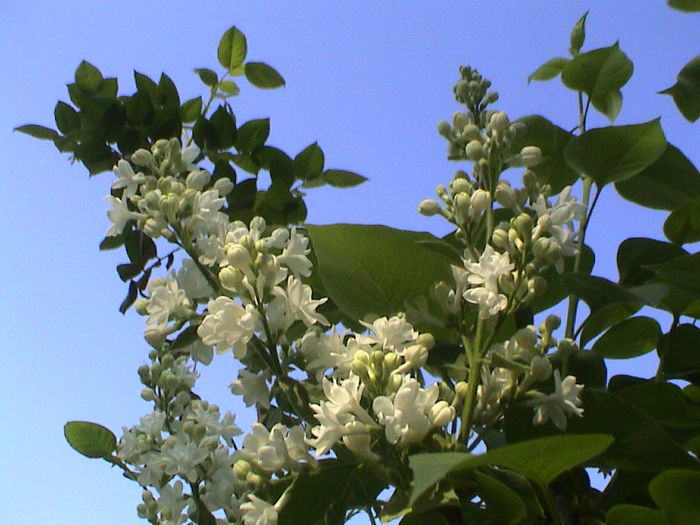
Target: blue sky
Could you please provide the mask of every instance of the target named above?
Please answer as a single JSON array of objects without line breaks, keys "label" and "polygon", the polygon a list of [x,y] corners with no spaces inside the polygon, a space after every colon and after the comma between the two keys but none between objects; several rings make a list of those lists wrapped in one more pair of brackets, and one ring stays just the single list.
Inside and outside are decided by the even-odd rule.
[{"label": "blue sky", "polygon": [[[139,398],[138,366],[147,361],[142,319],[132,313],[122,316],[116,311],[126,291],[113,268],[125,258],[121,252],[98,252],[97,246],[109,226],[105,215],[111,175],[103,174],[90,181],[82,165],[71,165],[52,145],[11,131],[25,122],[53,125],[53,108],[83,58],[120,80],[120,92],[133,92],[133,69],[156,78],[163,70],[177,83],[183,100],[205,93],[193,67],[218,68],[215,54],[219,37],[233,23],[248,37],[249,59],[265,61],[280,70],[288,84],[283,90],[261,91],[242,83],[242,94],[233,104],[239,121],[271,116],[270,143],[293,155],[317,140],[326,154],[326,166],[353,170],[371,179],[368,183],[350,190],[314,189],[308,194],[309,223],[381,223],[395,227],[444,233],[445,225],[416,214],[417,202],[434,195],[434,185],[448,182],[458,166],[445,160],[445,141],[436,133],[436,124],[458,109],[451,92],[460,64],[476,66],[502,95],[497,106],[514,118],[538,112],[566,129],[576,125],[576,97],[557,82],[526,84],[527,75],[552,56],[566,56],[571,26],[589,8],[585,50],[610,45],[616,41],[635,63],[635,75],[623,90],[624,105],[617,124],[644,122],[660,116],[668,139],[698,165],[698,129],[681,118],[669,97],[654,94],[674,83],[677,72],[698,52],[697,16],[671,11],[662,0],[570,1],[317,2],[37,1],[3,0],[0,9],[0,280],[0,475],[2,482],[0,511],[6,523],[67,523],[136,524],[140,489],[100,461],[86,459],[69,449],[61,429],[68,419],[99,421],[119,434],[122,426],[134,424],[150,407]],[[662,238],[663,212],[643,211],[621,200],[610,187],[600,200],[588,237],[598,256],[595,273],[615,279],[615,247],[627,236]],[[227,356],[218,356],[197,389],[227,410],[239,409],[228,391],[232,368]],[[647,358],[636,371],[643,375],[655,363]],[[589,125],[606,125],[596,115]]]}]

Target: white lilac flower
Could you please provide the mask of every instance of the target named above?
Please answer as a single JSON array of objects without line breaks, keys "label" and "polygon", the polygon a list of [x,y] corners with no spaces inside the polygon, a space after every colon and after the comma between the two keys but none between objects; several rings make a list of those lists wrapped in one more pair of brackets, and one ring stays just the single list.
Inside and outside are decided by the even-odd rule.
[{"label": "white lilac flower", "polygon": [[113,173],[117,176],[117,180],[112,183],[111,188],[116,189],[124,188],[122,199],[126,199],[135,194],[139,185],[145,182],[145,175],[141,172],[135,174],[130,163],[123,159],[120,159],[115,167],[113,167]]},{"label": "white lilac flower", "polygon": [[[403,447],[422,441],[433,426],[429,417],[435,405],[439,394],[439,388],[436,383],[425,389],[421,388],[419,383],[414,379],[406,376],[401,386],[392,399],[385,396],[380,396],[374,399],[372,407],[380,423],[385,426],[386,439],[393,444],[400,443]],[[440,408],[435,415],[436,421],[441,422],[445,418],[439,417],[439,412],[444,407],[440,404]]]},{"label": "white lilac flower", "polygon": [[285,299],[285,314],[291,321],[300,320],[308,327],[318,323],[325,325],[330,325],[328,321],[322,314],[315,312],[316,308],[327,301],[327,297],[317,300],[312,299],[312,291],[311,287],[302,283],[302,281],[290,275],[287,281],[286,290],[278,286],[274,288],[273,293],[278,296]]},{"label": "white lilac flower", "polygon": [[510,371],[504,368],[498,367],[491,369],[485,366],[481,370],[481,382],[477,389],[477,407],[479,414],[482,418],[487,418],[497,412],[503,398],[514,385],[513,375]]},{"label": "white lilac flower", "polygon": [[235,497],[234,492],[236,480],[232,468],[234,461],[234,455],[230,454],[229,447],[220,444],[210,455],[211,465],[208,469],[205,476],[203,494],[200,494],[202,500],[210,511],[214,511],[221,508],[227,509],[233,504],[237,506],[238,502]]},{"label": "white lilac flower", "polygon": [[535,414],[533,418],[533,424],[543,424],[550,420],[561,430],[565,430],[567,423],[566,415],[574,415],[580,417],[583,415],[582,402],[579,395],[584,386],[576,383],[576,377],[569,375],[562,382],[559,369],[554,372],[555,391],[551,394],[546,394],[535,391],[529,394],[535,398],[528,401],[527,404],[535,409]]},{"label": "white lilac flower", "polygon": [[248,494],[249,501],[240,505],[240,509],[243,513],[243,525],[276,525],[278,520],[278,510],[272,505],[252,494]]},{"label": "white lilac flower", "polygon": [[171,476],[176,475],[182,476],[192,483],[198,481],[199,475],[197,468],[200,463],[209,456],[209,451],[205,448],[201,448],[195,443],[186,439],[181,433],[168,439],[163,447],[160,460],[160,464],[164,473]]},{"label": "white lilac flower", "polygon": [[384,350],[398,352],[402,351],[406,344],[414,341],[418,334],[413,329],[412,325],[403,318],[394,316],[389,319],[386,317],[381,317],[377,319],[372,323],[360,322],[371,331],[369,334],[360,337],[360,342],[364,344],[376,344]]},{"label": "white lilac flower", "polygon": [[166,323],[171,317],[187,317],[191,310],[191,305],[184,290],[180,289],[176,278],[170,278],[164,283],[160,280],[154,281],[153,284],[149,283],[150,298],[146,310],[148,314],[147,323],[150,325],[161,325]]},{"label": "white lilac flower", "polygon": [[181,513],[190,503],[190,497],[183,494],[183,482],[179,480],[172,485],[165,485],[157,489],[160,496],[156,502],[158,512],[167,524],[180,524],[187,522],[187,517]]},{"label": "white lilac flower", "polygon": [[464,299],[472,303],[479,305],[479,318],[486,319],[504,310],[507,306],[507,299],[505,295],[492,292],[484,287],[478,287],[467,290],[463,294]]},{"label": "white lilac flower", "polygon": [[467,278],[468,283],[474,285],[482,285],[491,292],[498,293],[498,286],[497,282],[499,277],[508,273],[513,270],[514,266],[510,261],[508,251],[502,254],[495,252],[491,246],[487,245],[484,251],[481,255],[478,263],[469,262],[465,260],[464,265],[468,273]]},{"label": "white lilac flower", "polygon": [[244,459],[259,466],[267,472],[278,472],[283,469],[291,470],[301,461],[313,460],[308,453],[305,441],[305,436],[303,428],[299,426],[288,428],[282,424],[275,424],[269,432],[263,424],[255,422],[252,428],[252,433],[245,436],[243,442],[243,446],[238,455]]},{"label": "white lilac flower", "polygon": [[191,216],[189,220],[189,226],[193,231],[205,233],[209,233],[217,231],[218,224],[225,220],[227,223],[226,215],[219,211],[225,202],[224,198],[220,197],[217,190],[207,190],[209,191],[195,193]]},{"label": "white lilac flower", "polygon": [[105,236],[116,236],[122,233],[128,221],[133,220],[137,220],[145,217],[143,214],[130,211],[127,206],[126,199],[122,200],[113,196],[106,196],[105,199],[111,204],[112,209],[107,211],[107,215],[112,224]]},{"label": "white lilac flower", "polygon": [[192,300],[207,298],[213,295],[213,290],[199,268],[192,259],[186,259],[182,261],[182,266],[177,272],[175,276],[180,289],[184,290],[187,297]]},{"label": "white lilac flower", "polygon": [[214,300],[210,300],[207,306],[208,312],[197,331],[199,336],[205,344],[216,346],[217,352],[222,353],[232,347],[234,356],[240,359],[246,356],[247,344],[254,335],[257,322],[257,313],[252,305],[247,305],[245,308],[228,297],[220,296]]},{"label": "white lilac flower", "polygon": [[342,440],[343,444],[353,453],[368,461],[378,461],[382,458],[371,450],[371,437],[365,424],[355,420],[349,422],[345,425]]},{"label": "white lilac flower", "polygon": [[243,369],[238,372],[238,379],[231,384],[230,387],[233,394],[243,396],[243,400],[246,406],[260,406],[268,409],[270,405],[270,393],[266,381],[269,377],[269,372],[253,373],[246,369]]},{"label": "white lilac flower", "polygon": [[314,328],[308,330],[302,338],[298,348],[307,361],[305,369],[310,375],[315,373],[316,379],[319,383],[325,371],[329,369],[337,369],[338,375],[345,377],[349,373],[354,353],[349,351],[350,346],[356,348],[355,339],[350,339],[347,347],[344,343],[347,332],[338,333],[334,326],[329,334]]},{"label": "white lilac flower", "polygon": [[296,228],[292,228],[290,232],[289,238],[287,243],[283,250],[281,255],[277,256],[277,261],[290,269],[295,277],[302,276],[310,276],[312,265],[307,256],[311,251],[307,248],[309,239],[297,233]]},{"label": "white lilac flower", "polygon": [[183,171],[187,171],[190,172],[198,168],[193,162],[199,156],[200,152],[200,148],[195,145],[192,145],[187,147],[181,151],[181,160]]}]

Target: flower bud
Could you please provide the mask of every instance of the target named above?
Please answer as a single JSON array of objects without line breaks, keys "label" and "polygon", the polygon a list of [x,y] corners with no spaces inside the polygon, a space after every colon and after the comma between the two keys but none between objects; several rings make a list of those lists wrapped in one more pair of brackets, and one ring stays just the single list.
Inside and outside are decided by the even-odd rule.
[{"label": "flower bud", "polygon": [[222,286],[226,289],[231,291],[235,291],[240,287],[242,280],[242,276],[240,271],[230,266],[228,266],[219,271],[218,276]]},{"label": "flower bud", "polygon": [[506,130],[509,126],[510,122],[506,114],[501,111],[499,111],[492,114],[490,118],[488,127],[499,132],[500,133]]},{"label": "flower bud", "polygon": [[464,147],[461,143],[457,142],[449,142],[447,148],[448,158],[463,158],[465,155]]},{"label": "flower bud", "polygon": [[451,136],[451,127],[449,123],[447,121],[443,120],[438,123],[437,129],[439,134],[445,138],[449,140],[450,140]]},{"label": "flower bud", "polygon": [[227,177],[223,177],[216,180],[213,185],[213,188],[216,189],[221,197],[225,197],[232,191],[235,186],[233,182]]},{"label": "flower bud", "polygon": [[442,427],[448,424],[456,416],[456,410],[445,401],[441,400],[436,403],[429,411],[429,419],[432,425],[436,427]]},{"label": "flower bud", "polygon": [[508,160],[509,166],[514,167],[520,166],[529,167],[535,166],[542,161],[542,153],[539,147],[533,146],[526,146],[521,149],[520,153]]},{"label": "flower bud", "polygon": [[455,394],[456,398],[465,399],[467,395],[469,390],[469,386],[467,382],[463,381],[459,381],[455,386]]},{"label": "flower bud", "polygon": [[419,203],[418,212],[426,216],[431,216],[442,213],[442,209],[439,203],[433,199],[425,199]]},{"label": "flower bud", "polygon": [[151,168],[155,168],[153,156],[150,152],[144,149],[138,149],[131,155],[131,159],[134,164],[138,166]]},{"label": "flower bud", "polygon": [[531,373],[533,377],[536,381],[545,381],[551,376],[552,372],[552,365],[550,361],[545,357],[537,356],[532,359],[531,364]]},{"label": "flower bud", "polygon": [[518,345],[527,350],[532,350],[535,346],[537,342],[537,336],[535,332],[534,327],[526,327],[516,331],[515,335],[515,339]]},{"label": "flower bud", "polygon": [[383,363],[385,370],[392,371],[399,367],[399,355],[393,352],[389,352],[384,356]]},{"label": "flower bud", "polygon": [[248,250],[239,244],[234,244],[227,247],[226,254],[227,261],[235,268],[241,270],[248,268],[252,261],[250,253]]},{"label": "flower bud", "polygon": [[509,243],[508,240],[508,235],[506,231],[500,228],[494,230],[492,237],[492,241],[495,246],[501,249],[506,249]]},{"label": "flower bud", "polygon": [[381,350],[374,350],[370,355],[370,362],[375,368],[379,369],[383,366],[384,358],[384,352]]},{"label": "flower bud", "polygon": [[484,149],[480,141],[476,140],[471,140],[467,145],[465,151],[468,159],[473,161],[477,161],[484,157],[485,155]]},{"label": "flower bud", "polygon": [[482,189],[478,189],[473,192],[471,199],[471,205],[476,213],[480,213],[486,210],[490,207],[491,203],[491,194],[487,191]]},{"label": "flower bud", "polygon": [[528,281],[528,288],[530,292],[533,296],[537,296],[542,294],[546,291],[547,287],[547,282],[545,278],[541,276],[536,276]]},{"label": "flower bud", "polygon": [[507,181],[500,181],[497,186],[494,196],[496,201],[502,206],[506,208],[515,208],[517,205],[517,196],[516,192],[510,185]]},{"label": "flower bud", "polygon": [[147,307],[149,306],[150,302],[148,299],[141,297],[134,302],[134,309],[138,314],[143,316],[148,315]]},{"label": "flower bud", "polygon": [[253,487],[258,487],[264,485],[266,480],[261,476],[253,471],[249,471],[246,475],[245,479],[246,479],[247,484]]},{"label": "flower bud", "polygon": [[513,221],[513,225],[520,236],[523,239],[527,242],[531,239],[534,224],[532,218],[526,213],[520,213]]},{"label": "flower bud", "polygon": [[469,124],[463,128],[461,134],[461,139],[466,142],[476,140],[482,143],[486,140],[485,139],[480,129],[476,125],[472,124]]},{"label": "flower bud", "polygon": [[514,289],[514,278],[512,273],[508,272],[508,273],[503,274],[498,277],[498,285],[500,289],[503,293],[507,295],[511,295]]},{"label": "flower bud", "polygon": [[430,333],[426,332],[420,334],[417,339],[416,342],[426,347],[428,351],[432,349],[435,345],[435,337]]},{"label": "flower bud", "polygon": [[483,99],[483,104],[487,105],[495,103],[499,98],[499,97],[498,93],[494,91],[491,91],[486,93]]},{"label": "flower bud", "polygon": [[566,338],[559,341],[557,348],[558,353],[559,353],[565,357],[575,353],[578,347],[573,340],[569,338]]},{"label": "flower bud", "polygon": [[550,314],[546,318],[544,323],[547,331],[551,333],[560,327],[561,323],[561,319],[558,315]]},{"label": "flower bud", "polygon": [[547,254],[549,250],[551,242],[549,238],[543,237],[539,237],[534,243],[532,248],[533,254],[537,259],[547,259]]},{"label": "flower bud", "polygon": [[462,112],[456,112],[453,116],[453,124],[456,129],[461,132],[466,126],[472,123],[471,117],[468,113]]},{"label": "flower bud", "polygon": [[144,400],[149,402],[157,400],[157,397],[153,389],[146,387],[148,388],[144,388],[141,392],[141,396]]},{"label": "flower bud", "polygon": [[168,334],[168,328],[164,325],[151,325],[146,327],[144,331],[144,338],[152,347],[156,349],[160,349],[165,341],[165,339]]},{"label": "flower bud", "polygon": [[453,197],[457,194],[461,193],[465,193],[469,194],[472,190],[472,185],[467,179],[459,177],[455,177],[450,184],[450,193]]},{"label": "flower bud", "polygon": [[186,187],[200,191],[209,183],[211,177],[207,171],[203,170],[197,170],[189,173],[186,179]]},{"label": "flower bud", "polygon": [[428,349],[424,346],[420,344],[415,344],[417,345],[412,345],[407,348],[404,353],[404,358],[409,365],[411,369],[417,369],[424,365],[427,360],[428,356]]}]

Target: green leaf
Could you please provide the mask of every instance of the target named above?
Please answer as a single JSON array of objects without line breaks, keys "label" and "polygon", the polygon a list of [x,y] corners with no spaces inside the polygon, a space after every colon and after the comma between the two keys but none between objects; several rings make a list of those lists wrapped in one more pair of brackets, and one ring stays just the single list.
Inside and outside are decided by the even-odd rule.
[{"label": "green leaf", "polygon": [[668,0],[667,2],[669,6],[675,9],[686,12],[696,12],[700,11],[700,0]]},{"label": "green leaf", "polygon": [[215,134],[216,139],[213,145],[216,150],[227,150],[235,144],[237,137],[236,123],[234,115],[224,106],[219,106],[209,119],[209,121]]},{"label": "green leaf", "polygon": [[389,316],[405,309],[405,303],[422,295],[428,297],[431,285],[438,281],[449,277],[449,261],[438,256],[433,252],[417,245],[416,241],[435,239],[431,234],[393,229],[385,226],[336,224],[324,226],[306,225],[318,263],[317,268],[329,297],[345,313],[354,319],[362,319],[368,314]]},{"label": "green leaf", "polygon": [[90,458],[105,458],[110,456],[116,448],[116,437],[110,430],[103,426],[95,423],[82,421],[70,421],[64,425],[64,435],[70,446],[83,455]]},{"label": "green leaf", "polygon": [[526,516],[527,512],[525,505],[519,495],[507,485],[491,476],[475,471],[473,473],[476,482],[479,495],[486,505],[486,510],[493,523],[497,523],[505,525],[516,525]]},{"label": "green leaf", "polygon": [[667,238],[676,244],[683,244],[692,243],[700,241],[700,196],[696,199],[683,203],[670,214],[664,223],[663,230]]},{"label": "green leaf", "polygon": [[615,121],[621,110],[623,98],[620,90],[612,90],[601,93],[592,95],[591,100],[592,105],[608,118],[611,123]]},{"label": "green leaf", "polygon": [[676,258],[662,263],[646,266],[646,268],[653,270],[665,282],[675,286],[689,293],[700,297],[700,252]]},{"label": "green leaf", "polygon": [[666,146],[666,141],[658,119],[641,124],[592,129],[571,140],[564,152],[567,162],[577,170],[591,177],[599,187],[632,177],[651,165],[662,155]]},{"label": "green leaf", "polygon": [[134,125],[142,127],[148,126],[153,120],[155,116],[155,111],[153,103],[149,95],[146,92],[138,91],[126,99],[124,103],[126,112],[127,119]]},{"label": "green leaf", "polygon": [[414,484],[410,499],[412,503],[429,488],[442,479],[448,474],[471,470],[484,465],[497,465],[509,468],[521,473],[543,488],[562,473],[597,456],[606,450],[614,441],[613,436],[601,434],[574,435],[568,434],[528,440],[491,450],[484,454],[476,455],[465,453],[430,453],[409,456],[409,463],[414,475]]},{"label": "green leaf", "polygon": [[184,103],[183,104],[180,109],[180,117],[183,123],[188,123],[196,121],[199,116],[201,112],[202,106],[202,100],[201,96],[189,100]]},{"label": "green leaf", "polygon": [[609,113],[605,113],[605,108],[598,105],[604,99],[604,95],[611,91],[617,91],[627,83],[633,72],[633,64],[623,52],[619,50],[619,46],[616,42],[613,46],[590,51],[579,55],[565,65],[561,73],[562,83],[571,89],[584,92],[589,96],[594,107],[610,117]]},{"label": "green leaf", "polygon": [[87,94],[94,95],[98,94],[102,88],[104,79],[98,68],[83,60],[75,71],[75,82],[80,90]]},{"label": "green leaf", "polygon": [[664,94],[668,94],[672,96],[676,105],[683,116],[690,122],[695,122],[700,116],[700,55],[698,55],[682,68],[677,77],[677,82],[672,86],[659,93]]},{"label": "green leaf", "polygon": [[668,518],[670,525],[686,525],[697,522],[700,512],[700,473],[696,470],[672,470],[660,473],[649,483],[649,491],[655,502]]},{"label": "green leaf", "polygon": [[688,254],[684,249],[674,244],[647,238],[628,238],[622,242],[618,248],[617,257],[617,264],[619,275],[619,284],[625,286],[634,286],[641,285],[654,278],[657,273],[645,267],[647,266],[668,261]]},{"label": "green leaf", "polygon": [[[575,257],[564,257],[564,271],[561,275],[554,266],[551,266],[541,274],[547,280],[547,287],[543,294],[537,296],[528,306],[536,313],[546,310],[558,304],[569,295],[567,290],[562,284],[562,278],[568,274],[573,273],[575,261]],[[589,246],[584,245],[581,256],[580,261],[579,273],[586,274],[590,273],[594,265],[595,256],[593,251]]]},{"label": "green leaf", "polygon": [[556,77],[560,74],[564,67],[569,61],[570,59],[558,57],[549,60],[528,76],[528,84],[533,80],[538,81],[546,81]]},{"label": "green leaf", "polygon": [[264,119],[258,119],[249,121],[244,124],[238,129],[235,144],[236,149],[240,152],[248,154],[258,147],[263,146],[269,135],[270,131],[269,117]]},{"label": "green leaf", "polygon": [[511,152],[518,152],[525,146],[538,146],[542,152],[543,162],[529,169],[535,173],[540,184],[550,184],[553,195],[559,192],[566,186],[575,183],[578,179],[578,174],[566,162],[564,156],[564,149],[574,136],[562,128],[555,125],[540,115],[531,115],[519,119],[516,121],[525,124],[526,128],[525,134],[514,139],[511,146]]},{"label": "green leaf", "polygon": [[245,154],[237,154],[233,156],[233,161],[237,166],[251,174],[257,175],[261,167],[252,159],[251,155]]},{"label": "green leaf", "polygon": [[669,525],[664,513],[659,510],[635,505],[623,504],[619,504],[610,508],[606,516],[606,525]]},{"label": "green leaf", "polygon": [[367,178],[355,173],[349,171],[333,169],[330,169],[323,172],[322,177],[328,184],[334,187],[343,188],[354,187],[368,180]]},{"label": "green leaf", "polygon": [[158,103],[158,85],[149,77],[145,75],[138,72],[134,71],[134,78],[136,86],[138,91],[143,92],[148,94],[154,104]]},{"label": "green leaf", "polygon": [[235,96],[240,93],[240,89],[235,82],[226,80],[227,81],[223,81],[219,84],[219,88],[221,92],[228,96]]},{"label": "green leaf", "polygon": [[158,84],[159,102],[161,106],[169,110],[179,111],[181,103],[177,89],[173,81],[164,73],[162,73]]},{"label": "green leaf", "polygon": [[136,281],[130,281],[128,290],[127,295],[120,305],[119,310],[123,315],[128,309],[136,300],[138,296],[138,287]]},{"label": "green leaf", "polygon": [[272,89],[284,86],[285,82],[282,76],[272,67],[262,62],[247,62],[245,65],[245,75],[250,83],[259,88]]},{"label": "green leaf", "polygon": [[569,51],[571,55],[575,57],[575,56],[579,55],[580,50],[585,40],[585,24],[588,13],[587,10],[582,17],[577,21],[572,30],[570,37],[570,47]]},{"label": "green leaf", "polygon": [[306,181],[319,175],[323,172],[325,158],[322,150],[317,143],[313,143],[297,154],[293,161],[294,174],[297,179]]},{"label": "green leaf", "polygon": [[[689,421],[683,392],[679,387],[671,383],[652,380],[642,381],[616,390],[615,395],[642,410],[652,418],[657,423],[663,425],[667,423],[679,423],[684,424]],[[611,389],[617,378],[612,378],[610,384]]]},{"label": "green leaf", "polygon": [[673,210],[683,203],[700,196],[700,173],[690,160],[679,149],[668,143],[666,148],[660,157],[652,164],[633,177],[615,183],[615,188],[623,198],[646,207],[657,209]]},{"label": "green leaf", "polygon": [[700,328],[689,324],[681,324],[673,329],[659,341],[658,350],[661,359],[662,370],[665,377],[670,378],[684,379],[696,383],[700,382],[700,351]]},{"label": "green leaf", "polygon": [[244,62],[247,52],[247,43],[244,34],[233,25],[223,35],[219,43],[217,53],[218,61],[227,71],[232,70]]},{"label": "green leaf", "polygon": [[207,68],[198,68],[193,71],[200,77],[200,78],[204,84],[210,87],[217,85],[218,81],[218,77],[216,73],[212,70]]},{"label": "green leaf", "polygon": [[654,349],[662,332],[658,322],[650,317],[638,316],[627,319],[613,326],[594,343],[592,350],[598,352],[604,357],[610,359],[626,359],[643,355]]},{"label": "green leaf", "polygon": [[38,125],[28,124],[29,125],[24,125],[14,128],[14,131],[18,131],[29,135],[35,138],[46,140],[54,140],[60,138],[60,135],[53,129]]},{"label": "green leaf", "polygon": [[80,117],[73,107],[61,101],[59,101],[55,107],[54,114],[55,121],[59,131],[65,134],[71,133],[71,132],[81,128],[81,124]]}]

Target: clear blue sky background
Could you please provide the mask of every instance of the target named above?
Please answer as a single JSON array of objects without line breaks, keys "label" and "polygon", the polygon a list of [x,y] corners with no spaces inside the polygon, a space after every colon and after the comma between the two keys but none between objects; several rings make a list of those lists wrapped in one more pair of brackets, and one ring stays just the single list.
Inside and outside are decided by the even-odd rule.
[{"label": "clear blue sky background", "polygon": [[[136,524],[140,489],[100,461],[86,459],[69,449],[61,429],[68,419],[98,420],[119,434],[122,426],[134,424],[150,408],[141,399],[136,368],[147,361],[142,319],[132,313],[122,316],[116,310],[126,291],[113,268],[125,259],[121,252],[98,252],[97,247],[109,225],[105,215],[111,174],[103,174],[90,181],[82,166],[72,165],[51,145],[11,131],[25,122],[53,125],[53,108],[58,99],[68,100],[65,88],[82,58],[98,66],[106,76],[119,77],[121,93],[133,92],[132,69],[156,78],[164,70],[179,86],[182,100],[205,93],[192,67],[217,68],[216,49],[220,35],[234,23],[248,36],[249,59],[265,61],[277,68],[286,78],[287,88],[264,93],[242,82],[242,95],[233,103],[239,121],[271,116],[270,142],[293,155],[315,140],[324,148],[327,166],[353,170],[370,178],[369,183],[351,190],[315,189],[308,194],[309,223],[363,222],[444,233],[443,223],[417,215],[416,203],[434,195],[435,184],[448,182],[457,166],[445,160],[445,141],[435,133],[436,124],[458,109],[451,92],[460,63],[478,67],[502,95],[498,106],[513,118],[539,112],[567,129],[576,125],[576,96],[557,82],[526,84],[527,75],[551,56],[566,56],[571,26],[589,8],[586,49],[610,45],[619,39],[621,47],[635,63],[635,75],[623,91],[625,99],[618,124],[645,122],[660,115],[668,138],[698,165],[698,128],[682,120],[669,97],[654,94],[674,83],[677,72],[699,51],[698,16],[671,11],[662,0],[574,1],[309,2],[47,1],[3,0],[0,9],[0,153],[1,303],[0,514],[4,523],[43,524]],[[632,236],[662,237],[663,212],[643,212],[619,199],[609,187],[592,222],[589,237],[598,255],[595,273],[615,279],[615,249],[622,239]],[[218,356],[198,390],[227,409],[237,410],[227,386],[233,378],[228,356]],[[654,358],[638,365],[637,373],[648,374]],[[590,125],[605,124],[595,116]]]}]

